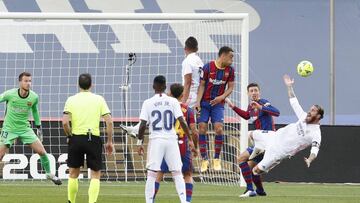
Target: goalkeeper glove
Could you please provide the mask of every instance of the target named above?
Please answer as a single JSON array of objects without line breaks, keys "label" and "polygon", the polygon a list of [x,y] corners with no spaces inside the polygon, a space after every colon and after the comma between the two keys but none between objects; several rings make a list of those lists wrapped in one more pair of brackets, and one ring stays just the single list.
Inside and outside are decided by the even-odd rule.
[{"label": "goalkeeper glove", "polygon": [[42,142],[43,140],[43,134],[41,126],[36,126],[36,134],[40,141]]}]

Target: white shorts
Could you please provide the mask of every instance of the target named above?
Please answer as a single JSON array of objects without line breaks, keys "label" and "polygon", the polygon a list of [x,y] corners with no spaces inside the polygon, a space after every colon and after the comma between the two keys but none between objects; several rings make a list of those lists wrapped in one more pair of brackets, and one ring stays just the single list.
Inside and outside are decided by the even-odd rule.
[{"label": "white shorts", "polygon": [[263,158],[257,165],[259,169],[267,173],[268,172],[273,168],[279,164],[283,159],[287,157],[287,156],[276,151],[272,148],[271,147],[267,150],[266,150]]},{"label": "white shorts", "polygon": [[191,92],[190,91],[189,96],[186,102],[189,107],[192,108],[195,106],[197,99],[197,93],[195,92]]},{"label": "white shorts", "polygon": [[265,150],[270,146],[273,139],[276,133],[275,132],[275,131],[257,130],[255,130],[251,133],[253,133],[254,147],[260,149]]},{"label": "white shorts", "polygon": [[146,168],[153,171],[160,171],[161,169],[161,165],[164,158],[169,168],[169,171],[181,171],[182,167],[182,164],[180,152],[177,139],[175,138],[164,139],[162,138],[153,138],[149,140],[149,142],[147,152],[147,161]]}]

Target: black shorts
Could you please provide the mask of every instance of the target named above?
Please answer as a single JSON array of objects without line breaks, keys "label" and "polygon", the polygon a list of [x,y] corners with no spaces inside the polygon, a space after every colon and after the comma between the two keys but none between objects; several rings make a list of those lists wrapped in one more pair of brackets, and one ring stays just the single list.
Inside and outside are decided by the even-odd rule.
[{"label": "black shorts", "polygon": [[86,135],[74,135],[69,139],[68,148],[68,153],[67,166],[71,168],[79,168],[84,165],[84,156],[86,153],[86,157],[87,167],[93,170],[94,171],[98,171],[102,169],[103,168],[102,149],[103,144],[101,138],[98,136],[91,136],[91,140],[88,139],[90,138]]}]

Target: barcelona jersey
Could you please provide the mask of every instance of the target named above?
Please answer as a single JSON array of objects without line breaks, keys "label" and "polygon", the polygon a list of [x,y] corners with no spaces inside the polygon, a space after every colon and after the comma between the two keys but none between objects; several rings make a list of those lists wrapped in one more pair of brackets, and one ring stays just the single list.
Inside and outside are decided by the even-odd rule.
[{"label": "barcelona jersey", "polygon": [[225,67],[226,68],[221,69],[216,66],[215,61],[210,61],[212,62],[206,63],[202,69],[201,80],[205,80],[205,89],[204,94],[202,98],[202,101],[210,101],[214,99],[216,97],[221,95],[225,92],[226,88],[228,82],[230,82],[234,81],[235,76],[233,67],[229,66]]}]

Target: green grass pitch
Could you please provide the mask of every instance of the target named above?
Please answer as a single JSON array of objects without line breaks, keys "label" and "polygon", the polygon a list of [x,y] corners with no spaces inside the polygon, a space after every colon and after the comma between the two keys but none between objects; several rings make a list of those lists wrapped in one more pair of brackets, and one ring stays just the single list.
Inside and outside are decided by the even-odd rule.
[{"label": "green grass pitch", "polygon": [[[196,183],[192,202],[197,203],[222,203],[245,202],[272,202],[276,203],[289,202],[302,202],[317,203],[322,202],[326,203],[337,202],[360,202],[360,185],[330,184],[313,184],[277,183],[265,183],[265,187],[268,194],[268,197],[257,197],[241,199],[237,196],[244,191],[244,188],[238,188],[234,186],[226,186],[208,185]],[[0,182],[0,203],[67,203],[67,185],[66,181],[62,186],[55,186],[48,182],[28,181],[6,181]],[[101,182],[101,188],[98,203],[116,203],[120,202],[133,203],[140,203],[144,202],[144,182],[137,183],[105,182]],[[179,202],[172,182],[162,183],[157,198],[157,203],[172,203]],[[89,181],[81,181],[79,184],[79,190],[77,199],[77,203],[87,203],[87,192]]]}]

